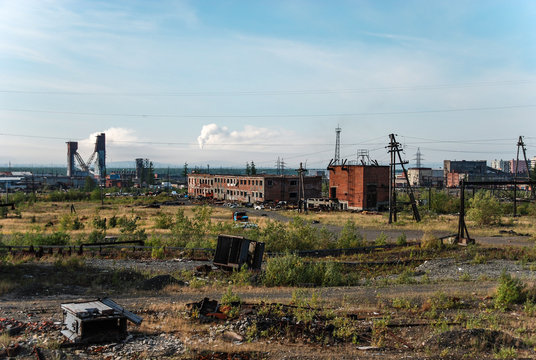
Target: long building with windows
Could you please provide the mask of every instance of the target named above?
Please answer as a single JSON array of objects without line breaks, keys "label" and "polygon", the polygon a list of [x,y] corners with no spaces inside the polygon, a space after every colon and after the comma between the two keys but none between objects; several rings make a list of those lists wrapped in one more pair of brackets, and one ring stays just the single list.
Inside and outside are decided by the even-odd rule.
[{"label": "long building with windows", "polygon": [[[214,199],[249,203],[274,202],[285,201],[291,203],[297,203],[299,199],[299,177],[296,175],[269,175],[265,174],[257,175],[230,175],[195,173],[188,174],[188,192],[189,196],[194,197],[200,196]],[[304,188],[305,198],[320,197],[322,192],[322,176],[304,176]]]}]

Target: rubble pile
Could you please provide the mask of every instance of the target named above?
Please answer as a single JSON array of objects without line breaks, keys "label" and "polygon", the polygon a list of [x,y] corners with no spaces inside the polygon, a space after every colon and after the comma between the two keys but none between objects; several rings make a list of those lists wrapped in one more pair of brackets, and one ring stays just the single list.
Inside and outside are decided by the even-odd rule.
[{"label": "rubble pile", "polygon": [[116,359],[120,358],[127,359],[142,359],[167,356],[181,355],[185,350],[184,345],[180,339],[170,334],[162,334],[158,335],[130,335],[122,342],[103,345],[97,345],[89,346],[84,352],[89,355],[97,355],[105,359]]}]

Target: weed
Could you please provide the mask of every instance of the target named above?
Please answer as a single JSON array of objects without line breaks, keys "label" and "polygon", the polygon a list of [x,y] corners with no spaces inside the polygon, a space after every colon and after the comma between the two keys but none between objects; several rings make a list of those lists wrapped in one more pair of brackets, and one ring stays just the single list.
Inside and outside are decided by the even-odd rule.
[{"label": "weed", "polygon": [[485,255],[477,253],[476,252],[472,260],[471,261],[472,264],[486,264],[488,259],[487,258]]},{"label": "weed", "polygon": [[233,292],[231,286],[229,286],[226,291],[222,296],[220,300],[220,310],[225,313],[226,313],[228,317],[233,318],[237,316],[240,310],[241,299],[238,294]]},{"label": "weed", "polygon": [[414,274],[412,270],[408,268],[409,269],[406,269],[397,277],[396,282],[398,284],[412,284],[416,282],[416,281],[413,276]]},{"label": "weed", "polygon": [[533,301],[529,299],[527,299],[524,305],[524,312],[529,316],[534,316],[536,313],[536,303]]},{"label": "weed", "polygon": [[428,232],[425,232],[422,237],[421,240],[421,247],[425,249],[441,250],[442,246],[443,246],[441,240],[434,235]]},{"label": "weed", "polygon": [[388,317],[380,319],[373,320],[372,332],[372,336],[371,343],[372,345],[380,348],[385,346],[386,337],[390,320]]},{"label": "weed", "polygon": [[337,248],[355,248],[359,247],[363,245],[363,236],[359,233],[354,221],[350,220],[352,219],[348,219],[343,228],[337,240]]},{"label": "weed", "polygon": [[247,266],[248,265],[244,265],[238,270],[234,270],[231,276],[231,277],[230,281],[235,285],[244,286],[251,285],[252,283],[252,275]]},{"label": "weed", "polygon": [[375,240],[375,245],[380,246],[386,245],[387,243],[387,235],[383,232],[382,231]]},{"label": "weed", "polygon": [[407,237],[405,233],[403,233],[397,237],[396,244],[400,246],[403,246],[407,244]]},{"label": "weed", "polygon": [[333,336],[344,341],[351,340],[352,344],[357,344],[358,338],[356,332],[357,325],[355,321],[345,316],[337,316],[331,320],[331,323],[334,327]]},{"label": "weed", "polygon": [[499,279],[499,284],[495,298],[495,308],[503,311],[509,308],[509,306],[523,302],[525,299],[525,295],[524,291],[526,287],[524,283],[520,280],[503,271]]},{"label": "weed", "polygon": [[0,335],[0,347],[7,348],[10,344],[12,340],[11,336],[6,332]]},{"label": "weed", "polygon": [[466,282],[471,281],[471,277],[469,273],[468,272],[464,272],[464,273],[460,275],[460,281]]},{"label": "weed", "polygon": [[398,298],[398,297],[392,299],[391,305],[393,308],[400,309],[412,310],[416,308],[416,305],[412,304],[408,299],[402,298]]},{"label": "weed", "polygon": [[494,354],[495,359],[506,360],[513,359],[517,358],[517,352],[514,347],[504,347]]},{"label": "weed", "polygon": [[173,227],[174,223],[173,217],[171,215],[164,213],[159,213],[156,218],[154,227],[158,229],[170,229]]}]

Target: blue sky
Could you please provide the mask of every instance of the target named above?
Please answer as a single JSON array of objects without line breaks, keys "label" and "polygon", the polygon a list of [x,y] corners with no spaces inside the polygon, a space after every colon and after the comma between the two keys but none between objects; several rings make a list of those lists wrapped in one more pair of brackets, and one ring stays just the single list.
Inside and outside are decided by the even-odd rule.
[{"label": "blue sky", "polygon": [[515,157],[517,137],[524,134],[529,156],[536,156],[536,2],[532,1],[245,1],[126,1],[0,0],[0,165],[11,163],[65,165],[67,140],[79,140],[82,157],[90,156],[95,133],[107,132],[108,162],[132,160],[144,156],[162,164],[239,165],[252,160],[262,166],[273,166],[279,155],[293,167],[306,160],[309,167],[325,167],[334,153],[335,127],[341,125],[342,156],[353,159],[357,149],[369,149],[372,158],[386,163],[388,134],[395,133],[405,146],[408,161],[420,146],[426,163],[438,163],[445,159],[510,159]]}]

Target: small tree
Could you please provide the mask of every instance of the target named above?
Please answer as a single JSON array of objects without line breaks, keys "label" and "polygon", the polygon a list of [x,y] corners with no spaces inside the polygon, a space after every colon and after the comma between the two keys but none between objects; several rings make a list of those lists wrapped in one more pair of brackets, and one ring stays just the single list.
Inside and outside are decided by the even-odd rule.
[{"label": "small tree", "polygon": [[473,198],[469,200],[469,205],[470,209],[468,210],[467,215],[469,219],[475,221],[477,225],[486,225],[499,224],[501,219],[501,208],[499,202],[488,192],[477,192]]},{"label": "small tree", "polygon": [[256,175],[257,173],[255,165],[253,161],[251,161],[250,169],[251,173],[251,175]]},{"label": "small tree", "polygon": [[249,163],[247,161],[246,163],[246,175],[251,175],[251,168]]}]

